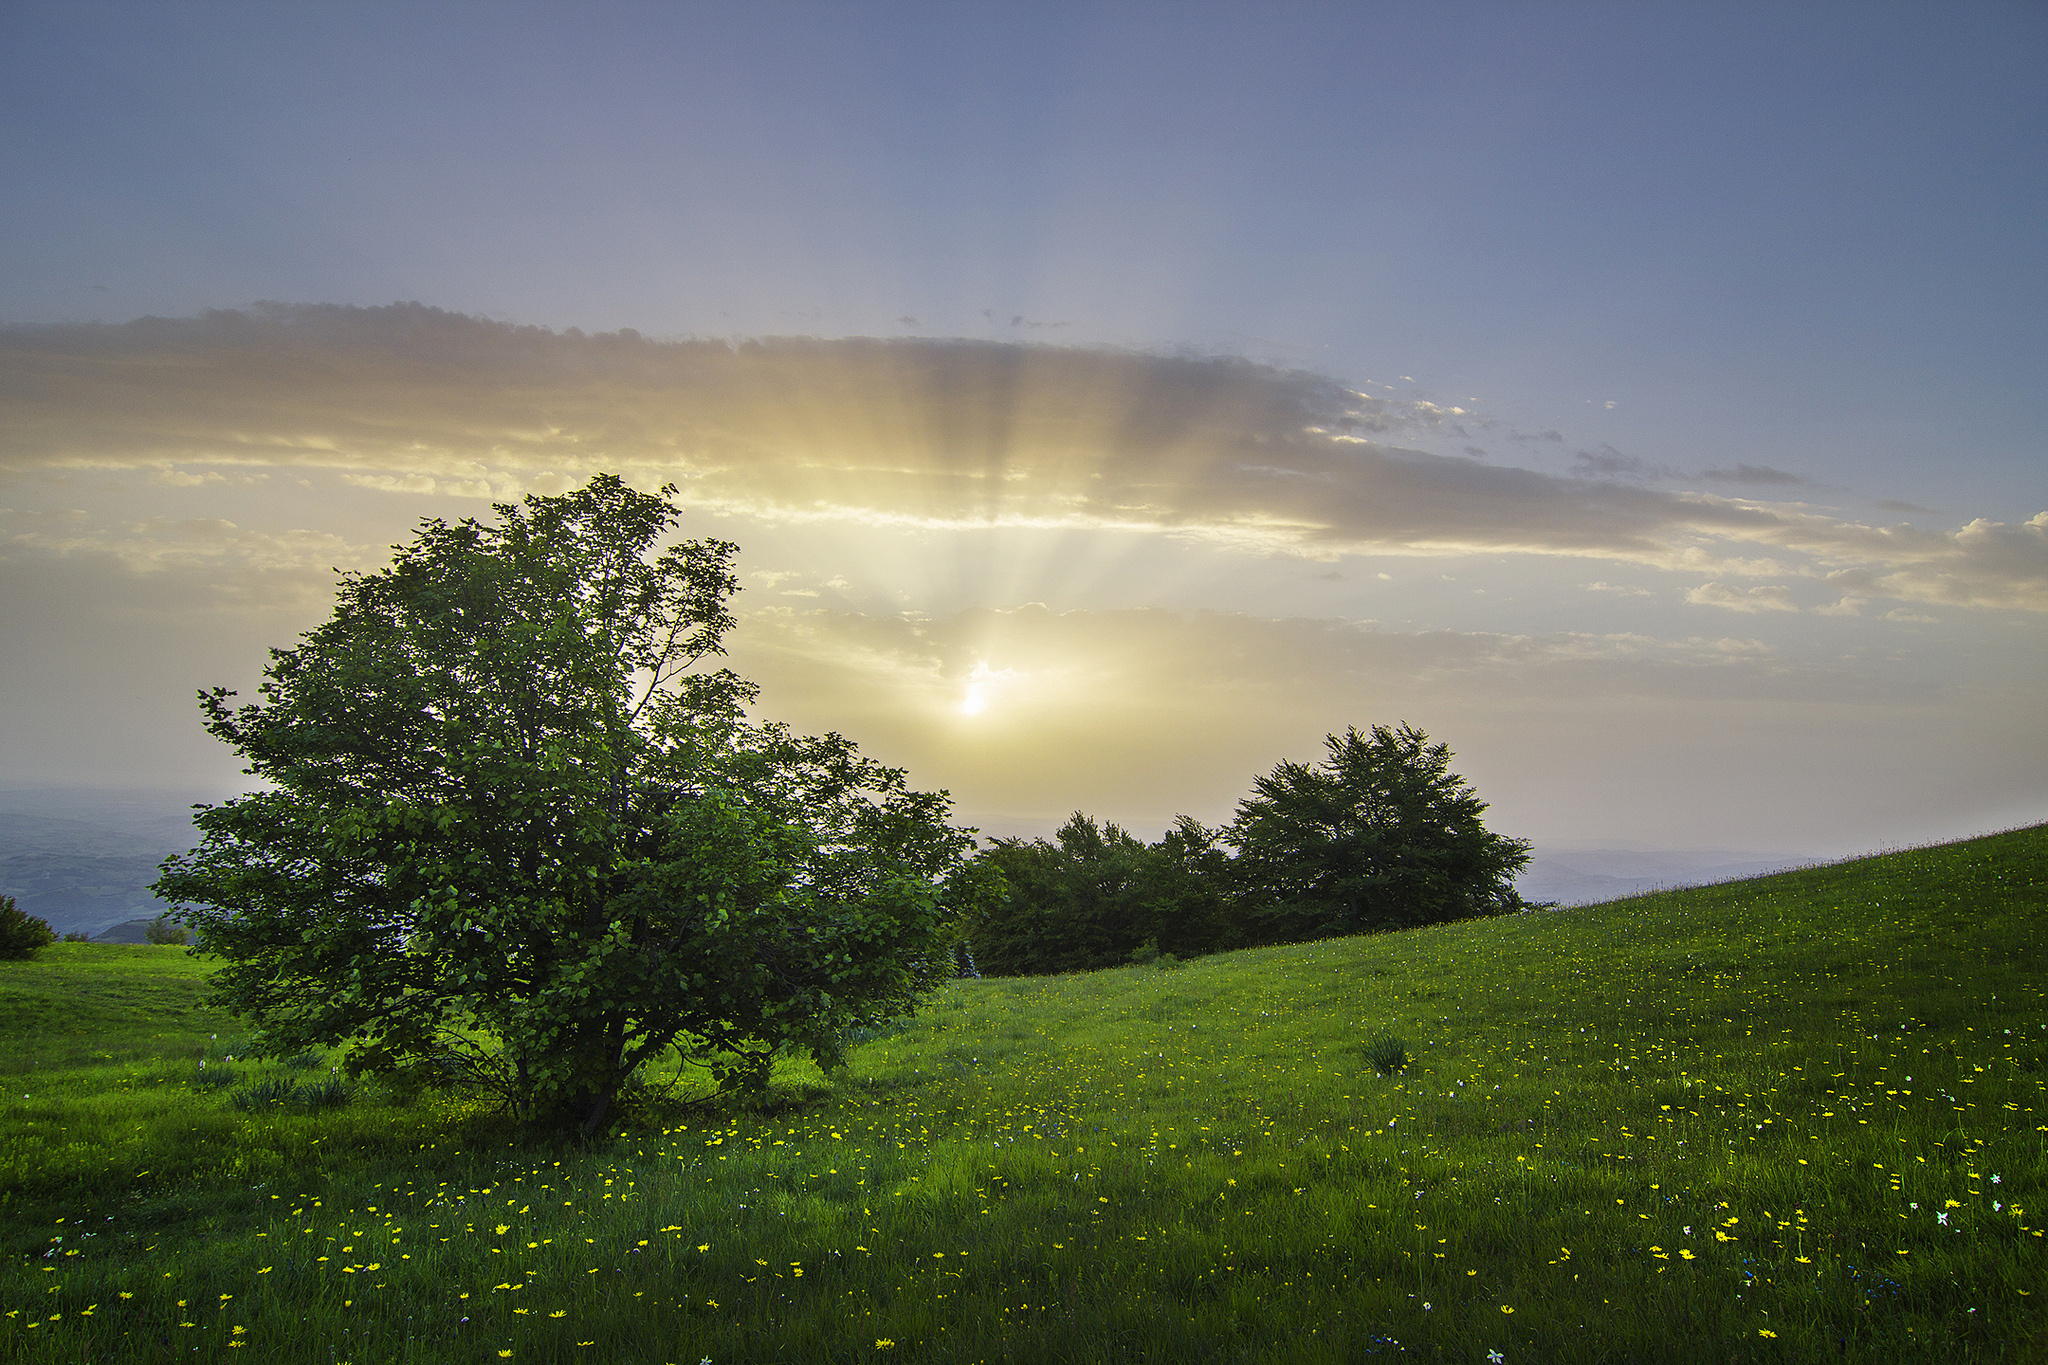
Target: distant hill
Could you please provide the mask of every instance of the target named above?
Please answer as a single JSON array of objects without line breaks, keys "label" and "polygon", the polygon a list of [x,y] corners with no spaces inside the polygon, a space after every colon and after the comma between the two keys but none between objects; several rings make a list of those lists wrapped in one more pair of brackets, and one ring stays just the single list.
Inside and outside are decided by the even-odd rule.
[{"label": "distant hill", "polygon": [[1573,905],[1594,904],[1658,890],[1714,884],[1807,865],[1817,860],[1803,854],[1743,851],[1591,848],[1540,848],[1517,880],[1517,888],[1526,900]]},{"label": "distant hill", "polygon": [[155,921],[155,916],[125,921],[95,934],[90,941],[96,943],[121,944],[144,944],[148,942],[147,930]]},{"label": "distant hill", "polygon": [[196,838],[186,810],[191,799],[183,793],[91,793],[59,790],[14,789],[0,792],[0,895],[13,896],[22,911],[47,921],[56,931],[96,934],[128,921],[154,919],[164,908],[147,889],[167,853],[192,847]]}]

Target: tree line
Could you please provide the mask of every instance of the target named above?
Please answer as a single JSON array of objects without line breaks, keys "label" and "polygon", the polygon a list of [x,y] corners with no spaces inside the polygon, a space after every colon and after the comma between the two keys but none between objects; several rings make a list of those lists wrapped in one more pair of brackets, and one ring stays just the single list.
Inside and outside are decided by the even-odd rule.
[{"label": "tree line", "polygon": [[1099,968],[1167,956],[1186,958],[1239,948],[1400,929],[1523,909],[1512,881],[1529,856],[1529,845],[1486,830],[1481,817],[1487,806],[1450,767],[1451,752],[1407,724],[1328,736],[1320,764],[1283,762],[1257,781],[1230,821],[1214,830],[1184,815],[1154,844],[1077,811],[1051,839],[998,839],[980,855],[1001,874],[1008,896],[984,909],[965,931],[974,964],[984,972],[1008,976]]}]

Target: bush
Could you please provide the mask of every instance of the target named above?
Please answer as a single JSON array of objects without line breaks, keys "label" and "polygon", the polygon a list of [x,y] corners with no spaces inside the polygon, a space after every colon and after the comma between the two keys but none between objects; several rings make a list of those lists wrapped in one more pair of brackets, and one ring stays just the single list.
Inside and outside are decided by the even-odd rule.
[{"label": "bush", "polygon": [[19,910],[13,897],[0,896],[0,959],[28,959],[57,939],[48,922]]},{"label": "bush", "polygon": [[186,945],[189,941],[189,935],[186,929],[170,921],[168,917],[160,915],[145,928],[145,937],[147,942],[154,945]]},{"label": "bush", "polygon": [[237,1083],[240,1079],[240,1073],[230,1066],[220,1065],[209,1069],[202,1063],[194,1081],[195,1086],[204,1090],[215,1090]]},{"label": "bush", "polygon": [[331,1077],[325,1080],[313,1082],[297,1090],[296,1097],[299,1103],[312,1110],[340,1107],[350,1100],[351,1094],[344,1082],[337,1077]]},{"label": "bush", "polygon": [[86,943],[91,941],[89,935],[83,932],[72,931],[62,934],[62,941],[66,943]]},{"label": "bush", "polygon": [[1409,1063],[1409,1058],[1404,1040],[1390,1034],[1380,1033],[1367,1043],[1364,1054],[1366,1061],[1382,1076],[1404,1071]]},{"label": "bush", "polygon": [[315,1051],[307,1051],[284,1058],[281,1064],[288,1069],[302,1071],[315,1069],[326,1064],[325,1054]]},{"label": "bush", "polygon": [[237,1109],[247,1111],[281,1105],[294,1098],[298,1083],[290,1078],[280,1077],[259,1083],[247,1089],[234,1092],[229,1099]]}]

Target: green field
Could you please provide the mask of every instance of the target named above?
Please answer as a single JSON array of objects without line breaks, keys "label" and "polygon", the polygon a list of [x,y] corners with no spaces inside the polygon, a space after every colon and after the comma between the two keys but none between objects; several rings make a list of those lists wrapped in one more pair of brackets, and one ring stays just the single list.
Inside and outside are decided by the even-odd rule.
[{"label": "green field", "polygon": [[[538,1146],[472,1101],[361,1092],[340,1108],[236,1107],[264,1079],[328,1080],[331,1057],[254,1067],[233,1060],[238,1026],[199,1010],[205,964],[172,949],[61,945],[0,969],[0,1226],[7,1258],[0,1360],[278,1360],[311,1362],[1196,1361],[1946,1361],[2048,1358],[2048,825],[1945,846],[1590,907],[1066,977],[954,982],[900,1029],[862,1044],[835,1084],[802,1063],[782,1066],[769,1104],[648,1119],[595,1149]],[[1383,1076],[1365,1058],[1381,1033],[1404,1041],[1410,1065]]]}]

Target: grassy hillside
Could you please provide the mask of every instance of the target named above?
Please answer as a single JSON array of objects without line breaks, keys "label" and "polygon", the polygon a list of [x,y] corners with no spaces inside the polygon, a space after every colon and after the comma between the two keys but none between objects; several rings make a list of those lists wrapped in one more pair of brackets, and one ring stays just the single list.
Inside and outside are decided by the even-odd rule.
[{"label": "grassy hillside", "polygon": [[[776,1104],[635,1127],[598,1150],[543,1150],[462,1104],[361,1096],[338,1110],[234,1107],[264,1075],[325,1076],[321,1058],[296,1073],[231,1064],[232,1033],[194,1011],[200,964],[173,951],[61,945],[29,964],[0,964],[0,1233],[8,1259],[0,1358],[30,1360],[270,1359],[340,1361],[1339,1361],[1381,1356],[1465,1361],[2048,1360],[2048,826],[1963,843],[1587,908],[1069,977],[954,983],[908,1026],[863,1045],[836,1086],[796,1064],[779,1072]],[[1366,1057],[1382,1033],[1405,1043],[1407,1069],[1381,1075]]]}]

